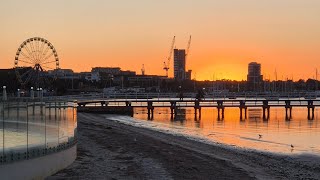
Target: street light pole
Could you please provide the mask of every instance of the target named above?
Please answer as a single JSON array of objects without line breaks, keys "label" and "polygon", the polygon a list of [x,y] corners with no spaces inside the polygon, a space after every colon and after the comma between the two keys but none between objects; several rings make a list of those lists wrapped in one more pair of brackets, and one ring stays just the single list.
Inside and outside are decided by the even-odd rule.
[{"label": "street light pole", "polygon": [[7,97],[6,86],[3,86],[3,101],[7,101]]}]

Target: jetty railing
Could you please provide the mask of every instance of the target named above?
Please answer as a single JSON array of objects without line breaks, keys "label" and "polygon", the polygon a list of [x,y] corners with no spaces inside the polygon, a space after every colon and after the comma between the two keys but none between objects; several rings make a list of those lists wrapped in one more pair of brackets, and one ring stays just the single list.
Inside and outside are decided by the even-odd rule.
[{"label": "jetty railing", "polygon": [[177,98],[173,99],[160,99],[154,98],[150,99],[112,99],[90,100],[76,102],[81,110],[85,110],[87,112],[112,113],[122,109],[121,113],[128,111],[132,114],[134,108],[148,108],[148,118],[153,118],[154,108],[158,107],[169,108],[171,109],[171,116],[176,115],[178,108],[195,108],[195,114],[199,113],[199,116],[201,116],[201,108],[218,108],[218,115],[224,118],[224,110],[231,107],[240,109],[240,119],[244,118],[243,117],[243,111],[245,119],[246,117],[248,108],[262,108],[263,112],[263,119],[269,119],[270,111],[270,107],[281,107],[285,108],[286,112],[286,119],[290,120],[292,117],[292,107],[306,107],[308,111],[308,119],[313,121],[315,108],[320,106],[320,99],[285,99],[287,98],[281,99],[255,98],[249,99],[223,99],[205,98],[199,99],[187,98],[181,99]]},{"label": "jetty railing", "polygon": [[[272,100],[281,99],[316,99],[320,96],[320,92],[309,92],[305,91],[301,92],[246,92],[226,92],[223,91],[219,92],[205,92],[204,95],[205,99],[221,99],[225,100],[230,99],[268,99]],[[102,99],[120,99],[124,100],[155,99],[166,99],[173,100],[180,97],[179,96],[180,93],[140,93],[136,92],[134,93],[130,92],[126,93],[114,92],[110,92],[106,93],[92,93],[76,95],[57,96],[47,97],[43,97],[49,100],[62,99],[67,99],[72,100],[76,99],[79,100]],[[188,98],[195,99],[196,97],[196,93],[186,92],[182,94],[184,98]]]}]

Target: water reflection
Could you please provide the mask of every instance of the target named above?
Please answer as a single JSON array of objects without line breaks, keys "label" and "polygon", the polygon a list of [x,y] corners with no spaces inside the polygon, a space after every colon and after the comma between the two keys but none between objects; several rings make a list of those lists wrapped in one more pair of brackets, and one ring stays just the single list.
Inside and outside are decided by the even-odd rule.
[{"label": "water reflection", "polygon": [[[247,118],[240,118],[239,108],[225,108],[224,118],[219,117],[217,109],[209,108],[202,108],[201,117],[195,115],[195,111],[193,108],[179,109],[173,119],[171,119],[170,108],[155,108],[154,117],[152,121],[156,122],[163,126],[170,125],[172,131],[175,131],[175,128],[179,127],[183,129],[183,133],[191,135],[201,136],[201,138],[205,138],[211,141],[224,143],[237,146],[269,151],[276,152],[296,153],[307,152],[315,153],[320,155],[320,133],[319,110],[315,108],[314,118],[310,120],[308,117],[308,113],[307,108],[298,108],[293,108],[291,117],[286,115],[285,108],[271,108],[269,116],[263,117],[263,112],[262,108],[251,108],[247,109]],[[137,108],[135,111],[135,119],[147,120],[147,114],[144,108]],[[291,144],[295,146],[292,151]]]},{"label": "water reflection", "polygon": [[187,113],[186,109],[177,109],[176,112],[176,114],[172,116],[174,117],[170,119],[172,119],[172,120],[177,122],[179,121],[182,125],[186,119],[187,115],[186,113]]},{"label": "water reflection", "polygon": [[254,120],[254,121],[262,119],[261,118],[262,110],[260,109],[250,109],[249,108],[248,113],[249,120]]}]

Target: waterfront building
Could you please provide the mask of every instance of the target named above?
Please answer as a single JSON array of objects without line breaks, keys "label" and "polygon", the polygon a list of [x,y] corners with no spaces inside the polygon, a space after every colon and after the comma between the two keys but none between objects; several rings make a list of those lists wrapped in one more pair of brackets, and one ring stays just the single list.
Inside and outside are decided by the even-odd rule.
[{"label": "waterfront building", "polygon": [[252,62],[248,64],[248,74],[247,76],[248,90],[255,91],[259,91],[260,89],[260,87],[263,81],[263,76],[261,74],[261,64],[260,64],[256,62]]},{"label": "waterfront building", "polygon": [[162,82],[167,80],[169,79],[165,76],[149,75],[135,75],[137,76],[128,77],[128,85],[131,87],[140,87],[148,89],[148,88],[152,89],[156,89],[157,93]]},{"label": "waterfront building", "polygon": [[114,75],[117,75],[121,73],[121,68],[119,67],[95,67],[93,68],[92,68],[91,72],[94,73],[101,73],[101,72]]},{"label": "waterfront building", "polygon": [[183,49],[174,49],[174,79],[179,80],[185,80],[186,78],[186,51]]},{"label": "waterfront building", "polygon": [[64,69],[58,68],[60,69],[50,70],[48,72],[48,77],[55,77],[61,79],[79,79],[79,75],[78,75],[71,69]]},{"label": "waterfront building", "polygon": [[136,72],[134,71],[122,71],[120,67],[95,67],[93,68],[92,68],[91,72],[86,74],[85,77],[85,79],[91,81],[100,82],[100,81],[115,77],[130,76],[135,76],[136,74]]},{"label": "waterfront building", "polygon": [[185,74],[186,74],[185,77],[186,80],[191,80],[192,76],[191,77],[192,73],[192,70],[188,70]]},{"label": "waterfront building", "polygon": [[94,81],[99,82],[101,79],[101,74],[104,74],[117,75],[121,73],[121,68],[117,67],[94,67],[93,69],[92,67],[91,74],[91,81]]}]

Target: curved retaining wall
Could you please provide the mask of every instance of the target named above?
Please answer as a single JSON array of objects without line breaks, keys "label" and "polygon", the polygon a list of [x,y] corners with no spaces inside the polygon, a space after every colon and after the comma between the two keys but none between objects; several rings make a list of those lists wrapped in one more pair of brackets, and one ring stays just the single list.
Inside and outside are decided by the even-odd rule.
[{"label": "curved retaining wall", "polygon": [[67,149],[58,152],[32,159],[21,161],[0,165],[0,179],[4,180],[19,179],[42,179],[55,173],[67,167],[73,163],[77,156],[77,144]]}]

